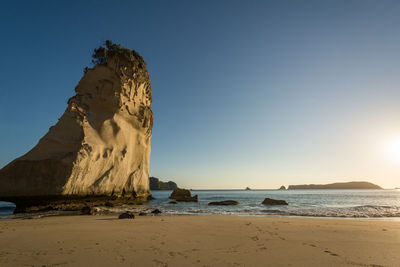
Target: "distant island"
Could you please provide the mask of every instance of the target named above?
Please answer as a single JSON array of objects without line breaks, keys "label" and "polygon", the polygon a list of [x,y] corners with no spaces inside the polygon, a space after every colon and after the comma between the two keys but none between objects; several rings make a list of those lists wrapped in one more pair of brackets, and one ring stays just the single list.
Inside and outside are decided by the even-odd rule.
[{"label": "distant island", "polygon": [[372,183],[368,182],[345,182],[347,183],[342,183],[322,184],[311,184],[305,185],[307,184],[301,185],[289,185],[288,190],[309,189],[382,189],[381,187]]},{"label": "distant island", "polygon": [[158,180],[160,179],[155,177],[151,177],[149,178],[150,186],[150,190],[173,190],[178,187],[176,183],[171,181],[165,182]]}]

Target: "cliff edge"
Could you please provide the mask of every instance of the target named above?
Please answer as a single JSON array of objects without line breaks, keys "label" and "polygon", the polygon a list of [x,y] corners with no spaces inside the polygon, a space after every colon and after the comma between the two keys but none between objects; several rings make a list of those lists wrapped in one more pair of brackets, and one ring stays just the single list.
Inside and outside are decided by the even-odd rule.
[{"label": "cliff edge", "polygon": [[21,157],[16,159],[0,170],[0,198],[21,197],[64,196],[103,196],[145,198],[150,195],[149,182],[149,162],[151,147],[150,141],[152,133],[153,117],[151,106],[152,101],[150,79],[144,60],[137,52],[106,41],[105,46],[94,50],[93,59],[94,68],[85,68],[85,73],[75,89],[76,95],[68,100],[68,106],[56,125],[52,126],[47,133],[32,150]]}]

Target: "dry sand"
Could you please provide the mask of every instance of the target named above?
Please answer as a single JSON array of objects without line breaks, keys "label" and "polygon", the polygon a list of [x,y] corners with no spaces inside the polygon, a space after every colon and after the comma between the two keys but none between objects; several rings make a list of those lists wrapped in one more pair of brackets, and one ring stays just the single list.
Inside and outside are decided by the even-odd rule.
[{"label": "dry sand", "polygon": [[0,220],[0,266],[157,266],[400,266],[400,220],[395,220],[288,218],[267,218],[212,216],[174,216],[137,217],[133,220],[119,220],[109,216],[71,216],[67,217],[51,217],[39,219]]}]

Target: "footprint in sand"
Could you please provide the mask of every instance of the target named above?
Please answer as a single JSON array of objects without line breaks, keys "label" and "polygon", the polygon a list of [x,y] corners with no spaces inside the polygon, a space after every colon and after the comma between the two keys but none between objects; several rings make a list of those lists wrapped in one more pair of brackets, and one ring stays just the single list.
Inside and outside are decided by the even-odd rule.
[{"label": "footprint in sand", "polygon": [[258,236],[254,236],[250,238],[254,241],[258,241],[259,240]]},{"label": "footprint in sand", "polygon": [[329,250],[325,250],[324,252],[330,254],[332,256],[340,256],[338,254],[334,253],[333,253],[330,251]]},{"label": "footprint in sand", "polygon": [[313,244],[303,243],[303,245],[307,246],[308,244],[308,246],[316,248],[317,246]]},{"label": "footprint in sand", "polygon": [[167,263],[157,260],[153,260],[154,263],[158,265],[156,266],[161,266],[166,267],[169,265]]}]

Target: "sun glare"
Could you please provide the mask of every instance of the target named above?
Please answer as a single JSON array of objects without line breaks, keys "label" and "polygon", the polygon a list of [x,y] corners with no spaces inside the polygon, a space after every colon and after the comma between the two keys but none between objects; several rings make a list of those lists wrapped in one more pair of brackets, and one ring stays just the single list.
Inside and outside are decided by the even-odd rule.
[{"label": "sun glare", "polygon": [[390,158],[395,161],[400,162],[400,138],[398,138],[398,139],[391,142],[387,145],[387,153]]}]

